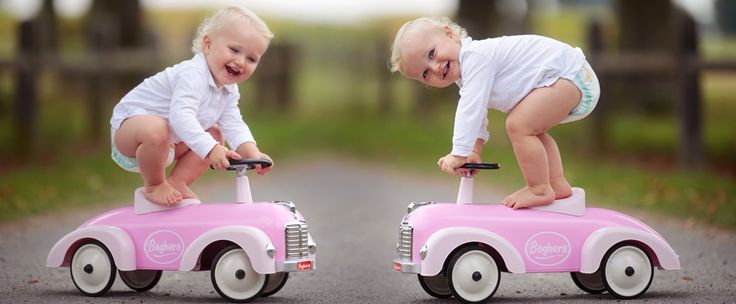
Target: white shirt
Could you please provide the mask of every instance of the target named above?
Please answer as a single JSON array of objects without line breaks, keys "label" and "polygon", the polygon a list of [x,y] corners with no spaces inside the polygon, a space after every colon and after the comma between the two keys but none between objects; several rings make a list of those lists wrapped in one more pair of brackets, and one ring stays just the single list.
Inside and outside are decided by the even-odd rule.
[{"label": "white shirt", "polygon": [[192,59],[184,61],[146,79],[122,98],[114,109],[110,124],[117,130],[126,118],[138,115],[154,115],[166,119],[172,132],[172,143],[184,142],[188,147],[203,159],[218,142],[205,130],[217,124],[227,142],[234,148],[246,142],[255,142],[253,135],[243,120],[238,106],[239,94],[237,84],[224,85],[220,88],[217,87],[202,53],[198,53]]},{"label": "white shirt", "polygon": [[460,88],[460,97],[455,116],[452,155],[467,156],[472,152],[476,139],[488,140],[489,136],[487,129],[487,110],[491,108],[507,113],[531,91],[536,88],[551,85],[560,78],[573,79],[585,62],[585,57],[580,49],[547,37],[532,35],[520,35],[478,40],[467,37],[461,40],[461,47],[459,58],[461,77],[456,83]]}]

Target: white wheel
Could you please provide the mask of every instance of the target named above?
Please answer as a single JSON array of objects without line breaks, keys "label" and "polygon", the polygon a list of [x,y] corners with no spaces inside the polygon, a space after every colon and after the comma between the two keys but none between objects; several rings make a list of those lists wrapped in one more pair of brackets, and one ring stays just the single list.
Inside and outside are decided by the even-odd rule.
[{"label": "white wheel", "polygon": [[577,272],[570,272],[573,281],[577,287],[586,292],[592,294],[600,294],[606,290],[600,270],[590,274],[588,274]]},{"label": "white wheel", "polygon": [[443,274],[439,274],[434,276],[423,276],[420,274],[418,274],[418,279],[423,290],[430,295],[436,298],[450,298],[452,295],[449,285],[447,277]]},{"label": "white wheel", "polygon": [[215,258],[211,270],[211,280],[216,291],[224,298],[233,302],[247,302],[259,296],[267,284],[267,275],[258,273],[254,270],[248,257],[243,249],[235,246],[231,246],[222,250]]},{"label": "white wheel", "polygon": [[478,246],[471,246],[465,248],[454,254],[448,268],[448,282],[453,295],[462,302],[467,303],[481,303],[486,301],[491,298],[497,289],[500,281],[500,272],[497,264],[493,257],[485,250]]},{"label": "white wheel", "polygon": [[287,272],[278,272],[280,273],[268,274],[268,283],[264,289],[261,295],[263,297],[267,297],[276,293],[284,286],[288,279],[289,273]]},{"label": "white wheel", "polygon": [[160,270],[134,270],[132,271],[119,271],[120,277],[125,284],[130,288],[136,291],[141,292],[147,291],[154,287],[159,281],[161,277],[162,271]]},{"label": "white wheel", "polygon": [[114,282],[116,269],[112,256],[106,247],[101,243],[97,241],[91,241],[81,246],[75,251],[70,264],[70,271],[73,282],[78,289],[84,294],[88,296],[99,296],[108,291]]},{"label": "white wheel", "polygon": [[607,290],[613,295],[621,299],[630,299],[638,297],[646,291],[652,282],[653,274],[653,269],[651,261],[646,252],[636,245],[631,245],[621,244],[611,248],[606,254],[603,259],[601,265],[603,280]]}]

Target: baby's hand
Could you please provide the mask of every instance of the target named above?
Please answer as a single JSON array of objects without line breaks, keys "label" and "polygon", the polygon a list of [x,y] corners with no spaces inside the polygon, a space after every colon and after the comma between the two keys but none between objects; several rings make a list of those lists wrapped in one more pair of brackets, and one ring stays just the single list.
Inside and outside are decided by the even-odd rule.
[{"label": "baby's hand", "polygon": [[263,167],[260,165],[256,165],[256,171],[259,175],[263,175],[269,172],[273,167],[273,160],[267,154],[260,152],[259,151],[260,154],[259,159],[265,159],[271,161],[272,165],[267,167]]},{"label": "baby's hand", "polygon": [[439,159],[437,163],[441,170],[447,173],[452,175],[456,175],[456,170],[467,162],[467,157],[456,156],[451,154],[449,154]]},{"label": "baby's hand", "polygon": [[237,151],[243,158],[248,159],[263,159],[271,161],[272,165],[264,168],[260,165],[256,165],[256,171],[259,175],[263,175],[270,171],[274,167],[273,160],[266,154],[261,152],[254,143],[250,142],[242,144],[238,147]]},{"label": "baby's hand", "polygon": [[211,166],[215,169],[220,170],[224,170],[229,167],[230,163],[229,163],[228,159],[241,159],[240,155],[234,151],[230,150],[221,144],[216,144],[209,153],[207,157],[209,161]]},{"label": "baby's hand", "polygon": [[[471,153],[467,158],[466,163],[482,163],[481,158],[479,154],[475,152],[471,152]],[[467,176],[466,172],[470,169],[460,169],[462,176]],[[470,170],[471,175],[475,175],[480,171],[476,169],[474,170]]]}]

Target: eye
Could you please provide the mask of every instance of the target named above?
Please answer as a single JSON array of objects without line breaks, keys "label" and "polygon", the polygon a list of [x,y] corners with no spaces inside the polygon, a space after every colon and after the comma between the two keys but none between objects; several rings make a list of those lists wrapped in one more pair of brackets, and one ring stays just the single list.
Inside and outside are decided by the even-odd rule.
[{"label": "eye", "polygon": [[429,70],[427,69],[425,69],[422,74],[422,78],[426,80],[428,76],[429,72]]},{"label": "eye", "polygon": [[259,61],[254,57],[247,57],[248,61],[250,61],[252,63],[256,63]]},{"label": "eye", "polygon": [[435,56],[435,49],[433,49],[429,51],[428,55],[428,59],[433,60]]},{"label": "eye", "polygon": [[236,49],[232,47],[229,47],[230,50],[234,53],[239,53],[239,50]]}]

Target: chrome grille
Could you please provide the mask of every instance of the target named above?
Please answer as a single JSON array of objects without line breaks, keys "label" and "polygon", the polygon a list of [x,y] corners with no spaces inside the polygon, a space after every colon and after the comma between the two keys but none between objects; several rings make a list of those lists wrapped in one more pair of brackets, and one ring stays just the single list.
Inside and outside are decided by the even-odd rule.
[{"label": "chrome grille", "polygon": [[408,261],[412,261],[412,255],[413,233],[413,227],[412,227],[406,223],[402,223],[400,227],[399,234],[399,241],[397,247],[398,254],[400,259]]},{"label": "chrome grille", "polygon": [[302,222],[287,224],[285,230],[286,252],[286,259],[297,259],[309,256],[308,255],[308,229],[307,224]]}]

